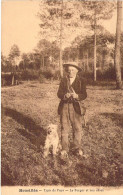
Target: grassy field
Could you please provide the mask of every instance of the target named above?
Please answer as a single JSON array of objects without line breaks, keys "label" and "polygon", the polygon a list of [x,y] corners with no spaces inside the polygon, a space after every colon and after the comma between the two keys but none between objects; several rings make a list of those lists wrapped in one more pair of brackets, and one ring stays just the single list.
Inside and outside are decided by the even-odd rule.
[{"label": "grassy field", "polygon": [[87,127],[83,128],[83,132],[82,145],[84,153],[89,157],[80,159],[72,154],[70,156],[70,163],[66,165],[62,163],[60,157],[58,156],[55,163],[51,155],[45,160],[42,155],[44,143],[46,136],[46,125],[50,123],[57,123],[59,126],[59,133],[60,131],[59,117],[57,114],[57,108],[59,101],[56,95],[58,87],[58,82],[49,83],[25,82],[20,85],[11,87],[6,87],[2,88],[2,127],[1,129],[2,139],[1,143],[2,147],[2,185],[52,185],[77,186],[81,185],[116,186],[121,186],[123,183],[122,173],[123,169],[122,162],[123,164],[123,132],[123,90],[114,90],[115,86],[114,85],[108,86],[87,86],[88,98],[84,101],[87,108],[87,119],[88,117]]}]

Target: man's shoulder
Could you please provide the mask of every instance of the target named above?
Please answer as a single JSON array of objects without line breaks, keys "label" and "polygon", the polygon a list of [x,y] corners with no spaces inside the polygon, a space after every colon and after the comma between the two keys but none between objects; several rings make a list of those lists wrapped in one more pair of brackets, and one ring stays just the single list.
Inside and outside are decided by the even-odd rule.
[{"label": "man's shoulder", "polygon": [[80,80],[80,81],[85,83],[86,81],[86,80],[83,76],[82,74],[77,74],[77,79]]}]

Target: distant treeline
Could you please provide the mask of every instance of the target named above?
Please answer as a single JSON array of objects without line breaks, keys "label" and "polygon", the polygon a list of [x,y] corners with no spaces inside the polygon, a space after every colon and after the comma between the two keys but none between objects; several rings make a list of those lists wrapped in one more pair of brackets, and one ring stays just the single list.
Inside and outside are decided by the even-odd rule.
[{"label": "distant treeline", "polygon": [[[11,73],[9,74],[2,74],[2,85],[7,85],[12,83],[12,78],[14,74],[14,78],[15,76],[14,83],[17,80],[32,80],[37,79],[43,82],[44,79],[60,79],[59,62],[59,48],[56,42],[50,42],[44,39],[39,41],[37,48],[33,52],[29,53],[25,53],[21,54],[19,49],[17,45],[13,45],[8,56],[1,55],[1,69],[2,73]],[[82,69],[82,73],[88,80],[91,79],[93,80],[93,52],[93,48],[94,36],[87,36],[83,39],[80,37],[76,37],[72,43],[70,47],[65,48],[63,51],[63,62],[73,61],[77,61]],[[97,36],[97,80],[115,80],[114,59],[114,52],[115,36],[109,33],[108,31]],[[121,41],[121,69],[123,69],[123,34],[122,32]],[[122,73],[123,75],[123,70]]]}]

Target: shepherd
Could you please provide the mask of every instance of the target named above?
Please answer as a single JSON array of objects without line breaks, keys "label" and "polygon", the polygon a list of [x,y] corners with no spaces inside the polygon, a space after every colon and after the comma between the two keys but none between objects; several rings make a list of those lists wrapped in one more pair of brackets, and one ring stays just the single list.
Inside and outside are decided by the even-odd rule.
[{"label": "shepherd", "polygon": [[61,156],[64,160],[64,158],[69,158],[68,153],[69,155],[69,140],[70,126],[71,124],[73,135],[73,149],[74,153],[80,156],[83,156],[83,153],[81,145],[82,133],[82,108],[81,104],[84,99],[86,99],[87,95],[86,91],[86,87],[84,79],[80,76],[82,74],[78,74],[83,70],[75,63],[71,62],[69,63],[63,64],[64,69],[66,74],[61,80],[57,94],[58,98],[62,99],[61,100],[58,107],[58,114],[60,115],[61,131],[61,146],[62,144]]}]

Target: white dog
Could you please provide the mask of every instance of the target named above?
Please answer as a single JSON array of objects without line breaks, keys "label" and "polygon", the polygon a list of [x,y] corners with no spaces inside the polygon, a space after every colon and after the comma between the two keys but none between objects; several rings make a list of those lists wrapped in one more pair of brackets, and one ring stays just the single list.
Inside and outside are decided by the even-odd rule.
[{"label": "white dog", "polygon": [[53,124],[50,124],[49,126],[48,124],[47,135],[44,148],[44,158],[48,156],[50,147],[53,147],[53,155],[54,157],[57,153],[59,149],[59,138],[57,130],[57,125]]}]

